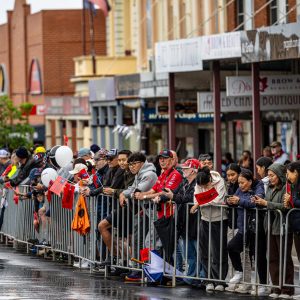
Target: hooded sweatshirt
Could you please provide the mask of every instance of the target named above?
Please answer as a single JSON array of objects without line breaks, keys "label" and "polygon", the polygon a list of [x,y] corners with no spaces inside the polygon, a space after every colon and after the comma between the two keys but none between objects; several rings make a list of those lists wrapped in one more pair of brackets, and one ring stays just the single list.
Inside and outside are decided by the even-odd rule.
[{"label": "hooded sweatshirt", "polygon": [[135,190],[139,190],[141,192],[145,192],[150,190],[154,185],[157,180],[156,170],[153,164],[146,161],[145,162],[144,164],[139,171],[135,176],[133,184],[123,191],[124,196],[127,198],[131,197],[132,193],[134,193]]},{"label": "hooded sweatshirt", "polygon": [[[213,200],[207,204],[203,205],[200,206],[201,214],[201,219],[208,222],[210,221],[213,222],[220,221],[222,220],[220,207],[215,207],[212,205],[223,205],[225,200],[226,188],[225,183],[223,179],[218,172],[214,171],[210,172],[212,179],[212,185],[216,190],[218,194],[218,196]],[[195,188],[194,197],[194,203],[196,204],[198,203],[196,199],[195,195],[200,193],[205,192],[210,189],[203,188],[197,184],[196,184]],[[223,220],[224,220],[228,218],[227,213],[223,208]]]},{"label": "hooded sweatshirt", "polygon": [[[267,204],[267,208],[273,210],[277,209],[282,211],[286,211],[283,204],[283,198],[286,192],[286,168],[282,165],[277,163],[273,163],[268,169],[276,174],[280,179],[281,185],[276,187],[272,187],[269,185],[267,190],[265,199],[268,203]],[[271,213],[270,222],[271,234],[276,235],[280,234],[281,221],[280,223],[280,214],[275,211]],[[264,221],[264,227],[267,232],[268,229],[268,218],[266,214]]]}]

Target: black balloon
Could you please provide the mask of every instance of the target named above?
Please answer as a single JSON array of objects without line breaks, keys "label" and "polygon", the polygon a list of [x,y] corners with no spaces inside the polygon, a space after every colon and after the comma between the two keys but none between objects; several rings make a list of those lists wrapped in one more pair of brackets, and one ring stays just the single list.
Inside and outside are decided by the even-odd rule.
[{"label": "black balloon", "polygon": [[54,166],[59,169],[60,169],[60,167],[57,163],[55,158],[55,154],[57,150],[60,146],[61,145],[57,145],[52,148],[51,149],[49,153],[49,157],[50,161],[52,164]]}]

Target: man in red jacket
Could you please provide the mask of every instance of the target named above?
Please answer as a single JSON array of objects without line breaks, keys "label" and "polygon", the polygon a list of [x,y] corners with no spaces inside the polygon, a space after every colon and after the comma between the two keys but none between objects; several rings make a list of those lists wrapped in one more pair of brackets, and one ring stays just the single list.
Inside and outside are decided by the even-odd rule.
[{"label": "man in red jacket", "polygon": [[[160,205],[158,208],[158,218],[161,218],[165,213],[164,206],[164,202],[168,201],[169,199],[163,195],[163,189],[167,188],[173,191],[176,190],[182,181],[182,175],[174,168],[174,164],[173,155],[172,151],[165,149],[160,152],[158,156],[159,156],[159,161],[162,171],[161,175],[158,178],[155,184],[149,191],[145,192],[139,192],[135,193],[135,198],[139,200],[160,199]],[[166,216],[168,217],[173,214],[172,205],[168,204],[166,206]]]}]

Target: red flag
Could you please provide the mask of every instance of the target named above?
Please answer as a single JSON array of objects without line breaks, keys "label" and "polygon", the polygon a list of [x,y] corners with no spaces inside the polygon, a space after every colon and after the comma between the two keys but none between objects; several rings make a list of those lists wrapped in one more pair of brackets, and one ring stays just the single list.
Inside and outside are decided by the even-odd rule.
[{"label": "red flag", "polygon": [[12,165],[10,164],[5,170],[2,174],[1,176],[3,177],[7,176],[12,169]]},{"label": "red flag", "polygon": [[199,193],[200,194],[195,194],[196,199],[199,205],[203,205],[208,203],[212,201],[219,195],[215,188],[213,186],[213,188],[207,191]]},{"label": "red flag", "polygon": [[289,202],[290,202],[292,208],[294,208],[293,198],[291,194],[291,185],[287,183],[286,184],[286,194],[287,192],[290,196]]},{"label": "red flag", "polygon": [[102,10],[105,17],[107,17],[110,10],[111,9],[109,4],[107,0],[87,0],[90,2],[98,6],[100,10]]},{"label": "red flag", "polygon": [[149,260],[149,256],[150,248],[143,248],[145,249],[141,249],[140,252],[140,260],[143,262],[145,262]]},{"label": "red flag", "polygon": [[64,188],[62,202],[62,208],[71,209],[72,211],[73,207],[73,202],[74,198],[75,186],[68,183],[66,183]]},{"label": "red flag", "polygon": [[53,182],[51,179],[48,186],[47,195],[47,199],[49,203],[51,202],[52,192],[50,190],[51,186],[52,188]]},{"label": "red flag", "polygon": [[63,138],[64,138],[64,145],[67,146],[68,144],[69,139],[68,138],[65,134]]},{"label": "red flag", "polygon": [[[13,199],[16,205],[18,205],[19,200],[19,196],[16,194],[14,194]],[[19,192],[19,190],[18,185],[15,190],[18,194]]]},{"label": "red flag", "polygon": [[6,182],[4,185],[4,188],[9,189],[13,189],[13,187],[12,187],[10,182]]},{"label": "red flag", "polygon": [[60,196],[61,192],[62,192],[67,181],[67,179],[63,178],[60,176],[58,176],[56,180],[53,183],[50,189],[49,190],[55,194],[59,196]]}]

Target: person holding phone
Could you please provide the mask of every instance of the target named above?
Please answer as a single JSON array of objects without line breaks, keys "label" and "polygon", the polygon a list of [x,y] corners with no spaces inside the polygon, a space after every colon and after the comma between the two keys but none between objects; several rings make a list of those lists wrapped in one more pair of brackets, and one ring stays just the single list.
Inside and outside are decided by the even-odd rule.
[{"label": "person holding phone", "polygon": [[[228,198],[227,203],[230,206],[237,206],[237,227],[238,231],[228,244],[228,251],[230,259],[235,270],[234,276],[230,279],[228,288],[225,289],[228,291],[232,291],[245,294],[251,292],[251,285],[241,284],[240,283],[243,279],[243,269],[240,255],[244,248],[244,234],[248,237],[253,236],[248,224],[244,224],[244,217],[245,209],[252,209],[256,206],[253,200],[253,195],[260,195],[263,199],[265,194],[262,181],[254,179],[252,172],[247,169],[243,169],[239,175],[238,180],[239,187],[233,196]],[[264,242],[258,249],[258,262],[257,262],[260,281],[262,283],[266,283],[266,248]],[[245,281],[250,281],[251,277],[249,273],[245,271]],[[250,216],[254,213],[249,210],[247,213],[248,214],[247,219],[252,221],[254,219]],[[262,296],[266,292],[261,290],[260,292]],[[249,259],[246,263],[246,267],[250,264]],[[252,247],[248,244],[250,251],[250,256]],[[234,286],[238,284],[240,285],[238,287]],[[264,241],[265,237],[263,237]]]},{"label": "person holding phone", "polygon": [[[267,233],[269,231],[270,243],[270,247],[269,256],[270,254],[269,265],[270,273],[273,285],[277,285],[281,286],[284,282],[279,282],[280,275],[280,244],[282,243],[283,250],[285,247],[285,237],[280,237],[281,228],[282,227],[280,214],[275,210],[280,210],[284,213],[286,209],[284,205],[284,200],[286,192],[286,168],[282,164],[275,163],[268,167],[269,186],[267,190],[265,200],[257,196],[255,198],[255,204],[265,207],[271,210],[270,222],[270,226],[268,226],[268,218],[265,214],[264,226]],[[291,254],[293,241],[293,237],[292,233],[289,233],[287,239],[286,273],[285,283],[292,285],[294,284],[294,267]],[[282,288],[273,288],[269,297],[276,298],[291,299],[295,288],[283,286]],[[283,272],[283,258],[282,260],[281,272]]]}]

